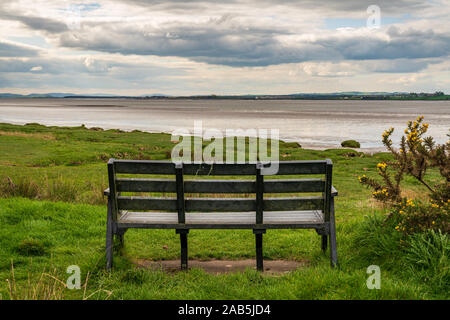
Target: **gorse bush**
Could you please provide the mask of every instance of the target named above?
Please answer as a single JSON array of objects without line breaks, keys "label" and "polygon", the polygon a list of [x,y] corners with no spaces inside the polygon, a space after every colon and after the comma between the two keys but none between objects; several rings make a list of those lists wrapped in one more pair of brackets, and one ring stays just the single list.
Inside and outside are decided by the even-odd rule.
[{"label": "gorse bush", "polygon": [[[377,172],[381,179],[370,178],[365,175],[358,177],[360,183],[373,190],[372,197],[388,205],[389,212],[385,217],[375,216],[366,219],[356,239],[357,245],[363,247],[362,254],[368,259],[376,259],[378,263],[383,263],[385,267],[400,268],[405,277],[418,279],[431,287],[430,293],[443,292],[448,292],[450,283],[449,248],[448,235],[450,231],[450,221],[449,217],[450,203],[449,197],[450,183],[449,177],[450,167],[449,157],[450,153],[450,141],[442,145],[436,145],[431,137],[423,137],[428,129],[428,124],[423,122],[423,117],[419,117],[414,121],[409,121],[398,150],[394,149],[391,138],[394,129],[390,128],[383,133],[382,138],[383,143],[393,156],[393,160],[377,163]],[[429,199],[424,200],[410,199],[402,196],[401,183],[406,175],[411,176],[428,191]],[[440,181],[434,185],[428,182],[426,175],[430,167],[438,169]]]},{"label": "gorse bush", "polygon": [[441,231],[445,233],[450,233],[450,221],[449,216],[450,202],[442,203],[425,203],[421,201],[408,199],[410,200],[404,200],[397,204],[392,205],[390,214],[387,216],[386,220],[392,221],[395,225],[395,229],[406,234],[425,232],[429,230],[437,231]]},{"label": "gorse bush", "polygon": [[[450,141],[443,145],[436,145],[432,137],[424,137],[429,125],[423,122],[423,116],[419,116],[415,121],[409,121],[404,136],[402,136],[399,150],[394,150],[391,138],[394,129],[390,128],[383,133],[382,138],[383,143],[393,156],[394,160],[389,162],[382,162],[377,164],[377,171],[382,181],[364,176],[357,177],[362,184],[374,190],[372,194],[375,199],[391,205],[391,212],[386,219],[395,223],[395,229],[404,233],[409,234],[431,230],[440,230],[445,233],[449,233],[449,208],[450,202],[449,198],[450,182]],[[412,176],[430,192],[430,202],[416,201],[403,197],[400,185],[405,174]],[[437,185],[432,186],[424,179],[428,169],[433,167],[438,168],[441,180]]]},{"label": "gorse bush", "polygon": [[[400,186],[405,174],[412,176],[428,190],[432,199],[446,203],[450,198],[450,140],[446,144],[436,145],[432,137],[423,137],[428,129],[429,125],[423,122],[423,116],[419,116],[415,121],[409,121],[400,142],[400,146],[398,150],[394,149],[391,137],[395,128],[390,128],[383,133],[382,138],[383,143],[393,156],[394,160],[387,162],[382,162],[377,165],[378,173],[381,177],[382,181],[370,178],[365,175],[359,177],[359,182],[368,187],[373,189],[373,197],[379,201],[397,203],[402,201],[402,191]],[[437,168],[442,179],[439,183],[433,186],[425,179],[428,168]]]}]

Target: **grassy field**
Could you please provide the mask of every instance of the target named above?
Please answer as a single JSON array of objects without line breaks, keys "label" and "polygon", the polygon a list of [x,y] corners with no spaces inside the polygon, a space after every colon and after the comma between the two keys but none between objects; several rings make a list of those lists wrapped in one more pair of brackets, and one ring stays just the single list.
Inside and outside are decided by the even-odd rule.
[{"label": "grassy field", "polygon": [[[169,159],[173,144],[169,135],[79,127],[73,128],[49,127],[33,124],[21,126],[0,123],[0,299],[42,298],[49,299],[310,299],[449,299],[448,249],[438,262],[425,265],[419,261],[423,258],[412,250],[415,238],[404,238],[394,229],[380,227],[387,210],[370,198],[370,192],[358,183],[358,175],[376,176],[376,163],[389,159],[389,154],[364,155],[348,149],[337,149],[321,151],[303,149],[292,143],[280,143],[280,160],[332,158],[334,165],[334,185],[340,193],[336,201],[336,214],[339,269],[330,269],[328,254],[324,255],[320,249],[320,237],[313,230],[269,230],[264,239],[264,258],[303,261],[306,266],[289,273],[277,276],[262,274],[250,269],[242,273],[211,275],[199,269],[192,269],[187,272],[167,273],[137,268],[135,262],[139,259],[177,259],[179,255],[179,239],[173,230],[129,230],[125,237],[125,247],[115,254],[115,270],[110,274],[105,272],[104,248],[106,224],[106,207],[102,192],[107,186],[106,162],[110,157],[137,159]],[[232,259],[255,258],[254,237],[251,230],[192,230],[189,234],[189,259]],[[70,290],[63,287],[68,275],[65,268],[75,264],[81,268],[82,290]],[[369,290],[366,285],[366,268],[371,265],[379,265],[381,270],[381,290]],[[425,198],[426,194],[421,186],[412,179],[406,178],[404,186],[408,197]],[[438,178],[437,172],[430,172],[430,183]]]}]

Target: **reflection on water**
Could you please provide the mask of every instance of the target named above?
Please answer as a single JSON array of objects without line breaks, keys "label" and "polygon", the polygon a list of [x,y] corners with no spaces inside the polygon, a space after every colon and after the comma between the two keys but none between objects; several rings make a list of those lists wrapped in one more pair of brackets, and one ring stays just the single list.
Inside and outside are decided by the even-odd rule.
[{"label": "reflection on water", "polygon": [[397,129],[393,137],[394,142],[398,141],[407,121],[421,115],[425,115],[425,121],[431,123],[429,132],[440,143],[447,141],[450,125],[450,101],[359,101],[325,100],[320,101],[292,100],[266,101],[259,100],[159,100],[110,99],[0,99],[0,122],[21,124],[35,122],[47,125],[76,126],[83,124],[89,127],[117,128],[127,130],[135,129],[152,132],[170,132],[178,128],[193,128],[195,120],[203,120],[203,128],[234,129],[240,128],[271,129],[280,129],[280,139],[291,141],[298,141],[303,147],[338,147],[343,140],[354,139],[360,141],[362,149],[376,149],[382,147],[381,136],[384,130],[392,126]]}]

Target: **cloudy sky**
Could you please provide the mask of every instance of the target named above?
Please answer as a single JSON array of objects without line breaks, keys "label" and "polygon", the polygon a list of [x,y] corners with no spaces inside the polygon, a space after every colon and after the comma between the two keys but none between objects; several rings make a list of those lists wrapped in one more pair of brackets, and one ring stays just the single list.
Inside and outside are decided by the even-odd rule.
[{"label": "cloudy sky", "polygon": [[[450,0],[421,1],[417,0],[350,0],[346,1],[280,0],[209,1],[107,0],[102,1],[36,0],[0,0],[0,92],[28,93],[37,92],[108,93],[136,95],[159,93],[176,95],[195,94],[282,94],[304,92],[371,91],[450,91]],[[377,18],[377,7],[380,11],[380,19]]]}]

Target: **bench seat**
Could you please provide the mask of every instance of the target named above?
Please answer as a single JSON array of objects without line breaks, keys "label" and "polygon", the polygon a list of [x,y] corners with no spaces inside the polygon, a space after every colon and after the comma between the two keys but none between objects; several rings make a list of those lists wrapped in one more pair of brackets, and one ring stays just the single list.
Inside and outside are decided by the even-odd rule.
[{"label": "bench seat", "polygon": [[222,229],[233,229],[240,228],[251,229],[256,227],[269,228],[300,228],[305,225],[309,228],[314,224],[319,225],[324,223],[323,214],[321,210],[305,210],[303,211],[268,211],[264,213],[264,220],[262,225],[256,225],[255,216],[256,212],[189,212],[185,213],[186,224],[182,225],[178,223],[178,214],[170,212],[123,212],[120,216],[118,222],[119,229],[122,225],[128,228],[134,226],[148,228],[159,228],[174,229],[184,227],[191,229],[203,229],[207,228]]}]

